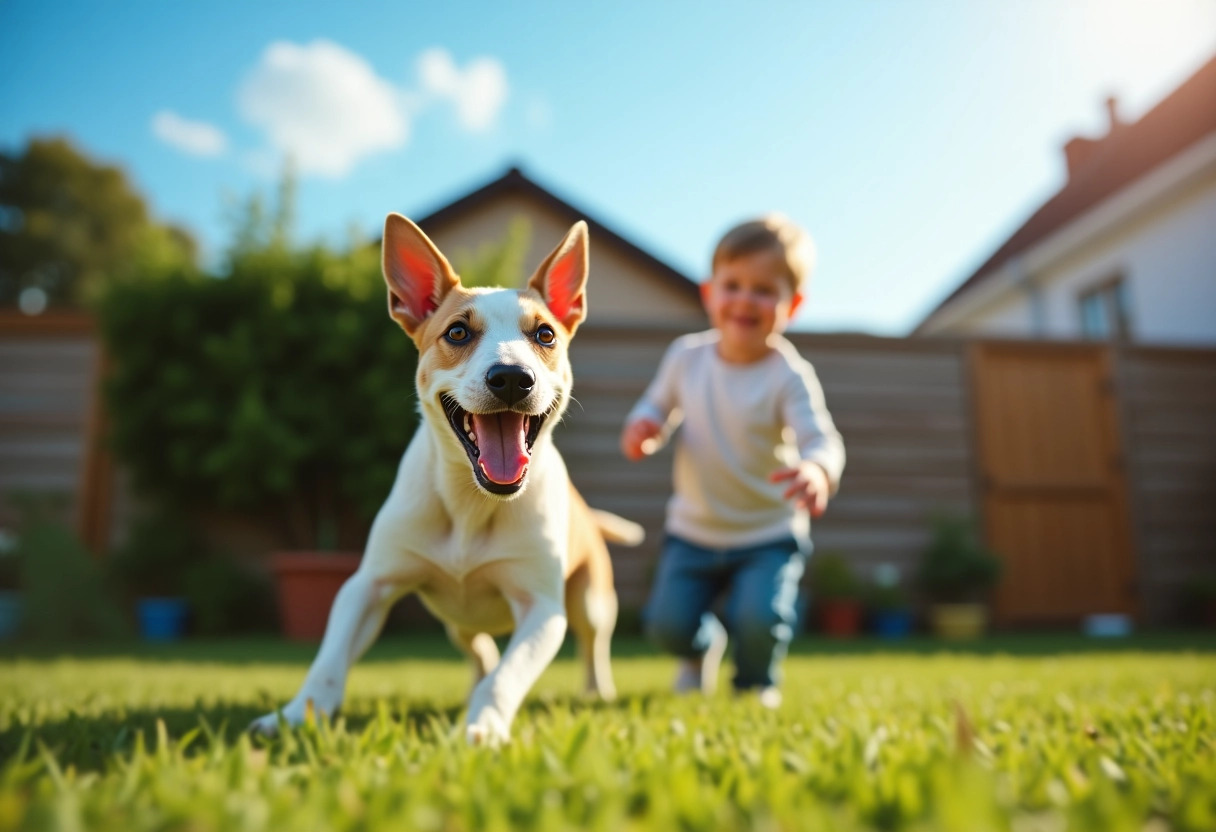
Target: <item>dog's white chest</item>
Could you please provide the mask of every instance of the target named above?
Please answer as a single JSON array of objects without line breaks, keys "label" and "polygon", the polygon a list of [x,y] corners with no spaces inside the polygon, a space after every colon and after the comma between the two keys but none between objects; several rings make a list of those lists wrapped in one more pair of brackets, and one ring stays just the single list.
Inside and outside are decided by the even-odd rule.
[{"label": "dog's white chest", "polygon": [[481,570],[476,571],[458,578],[436,569],[417,593],[430,611],[450,626],[473,633],[484,632],[494,635],[505,633],[513,629],[514,623],[510,608],[497,583]]}]

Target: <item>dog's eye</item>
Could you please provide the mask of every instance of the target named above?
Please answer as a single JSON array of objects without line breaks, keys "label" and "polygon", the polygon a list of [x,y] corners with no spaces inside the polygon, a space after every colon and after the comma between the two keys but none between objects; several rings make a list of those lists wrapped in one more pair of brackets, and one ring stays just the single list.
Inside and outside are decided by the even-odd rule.
[{"label": "dog's eye", "polygon": [[543,346],[552,346],[556,341],[556,335],[553,329],[546,324],[541,324],[538,328],[534,336],[536,341]]},{"label": "dog's eye", "polygon": [[467,327],[462,324],[455,324],[449,327],[444,337],[451,343],[462,343],[466,341],[470,338],[470,333]]}]

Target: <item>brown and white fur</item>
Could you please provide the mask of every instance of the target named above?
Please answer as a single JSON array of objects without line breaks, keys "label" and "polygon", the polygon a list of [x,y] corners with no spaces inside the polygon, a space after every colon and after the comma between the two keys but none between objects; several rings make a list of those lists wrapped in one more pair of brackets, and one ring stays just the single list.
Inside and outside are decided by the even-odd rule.
[{"label": "brown and white fur", "polygon": [[[389,312],[418,346],[416,381],[422,420],[400,463],[395,484],[374,521],[361,565],[336,596],[320,649],[299,692],[280,712],[287,724],[300,724],[309,708],[330,715],[341,705],[349,668],[375,640],[393,603],[413,591],[446,626],[450,638],[473,662],[475,681],[468,704],[466,735],[471,743],[504,742],[523,698],[558,651],[569,625],[576,635],[586,664],[588,689],[607,699],[615,695],[608,648],[618,610],[605,538],[634,545],[641,540],[641,527],[613,515],[591,510],[572,486],[564,463],[550,437],[569,400],[572,376],[566,348],[586,313],[588,238],[585,222],[575,224],[522,290],[464,288],[444,256],[415,224],[398,214],[388,215],[383,242],[383,270],[388,287]],[[278,712],[257,719],[251,727],[266,734],[277,731]],[[501,657],[492,636],[514,631]]]}]

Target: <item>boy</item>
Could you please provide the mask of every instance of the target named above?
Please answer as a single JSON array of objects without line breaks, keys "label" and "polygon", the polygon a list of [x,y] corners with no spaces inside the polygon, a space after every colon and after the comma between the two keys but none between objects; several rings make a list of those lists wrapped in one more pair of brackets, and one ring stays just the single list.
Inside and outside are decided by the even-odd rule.
[{"label": "boy", "polygon": [[[799,582],[810,547],[808,515],[819,517],[837,488],[844,464],[844,446],[824,403],[822,390],[810,364],[781,335],[800,303],[813,256],[809,237],[784,217],[771,215],[742,223],[725,234],[712,255],[712,274],[701,289],[712,330],[679,338],[668,349],[653,381],[627,418],[620,444],[630,461],[655,452],[677,426],[682,426],[674,453],[674,494],[667,506],[666,537],[645,618],[647,633],[659,646],[681,658],[675,690],[712,692],[729,636],[734,641],[735,691],[756,691],[765,706],[780,705],[780,664],[793,634]],[[723,589],[727,594],[725,627],[709,609]]]}]

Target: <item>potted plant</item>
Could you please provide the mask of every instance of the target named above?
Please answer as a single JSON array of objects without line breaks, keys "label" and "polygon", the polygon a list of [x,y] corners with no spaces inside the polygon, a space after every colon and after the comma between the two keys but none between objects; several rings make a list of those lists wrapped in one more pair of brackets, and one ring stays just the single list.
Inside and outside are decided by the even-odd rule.
[{"label": "potted plant", "polygon": [[930,542],[922,554],[918,575],[919,586],[931,603],[930,617],[934,633],[945,638],[973,638],[982,634],[987,628],[987,594],[999,579],[1002,565],[999,559],[977,540],[971,523],[963,518],[943,515],[935,518]]},{"label": "potted plant", "polygon": [[861,586],[853,570],[846,559],[838,553],[828,552],[813,555],[810,562],[810,581],[812,602],[818,608],[818,619],[823,632],[831,637],[842,638],[854,636],[860,631],[862,615]]},{"label": "potted plant", "polygon": [[903,638],[911,632],[913,617],[912,608],[908,594],[902,585],[898,568],[893,564],[881,564],[876,567],[873,581],[868,585],[866,593],[866,606],[874,632],[882,638]]}]

